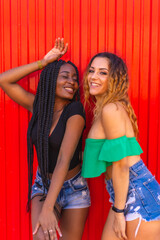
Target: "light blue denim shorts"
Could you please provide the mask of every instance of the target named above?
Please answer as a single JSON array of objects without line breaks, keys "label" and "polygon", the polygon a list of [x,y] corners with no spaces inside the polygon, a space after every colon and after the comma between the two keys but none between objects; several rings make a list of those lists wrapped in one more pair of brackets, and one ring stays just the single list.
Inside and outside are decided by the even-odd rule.
[{"label": "light blue denim shorts", "polygon": [[[89,188],[88,187],[87,180],[81,176],[81,171],[80,171],[72,178],[64,182],[64,183],[59,194],[56,202],[61,209],[65,209],[84,208],[88,207],[91,205]],[[47,190],[44,191],[44,187],[42,182],[42,178],[40,173],[37,169],[36,177],[34,183],[32,187],[31,199],[38,195],[39,196],[43,196],[45,200],[45,196],[47,195]],[[50,185],[50,181],[49,179],[49,183]]]},{"label": "light blue denim shorts", "polygon": [[[139,218],[141,222],[142,219],[146,221],[156,220],[160,220],[160,187],[159,183],[155,180],[155,178],[147,168],[141,159],[140,161],[135,164],[129,168],[129,187],[125,209],[124,216],[125,214],[126,221],[130,221]],[[110,196],[110,202],[114,204],[115,197],[113,187],[112,180],[110,179],[111,180],[106,180],[106,187],[108,192]]]}]

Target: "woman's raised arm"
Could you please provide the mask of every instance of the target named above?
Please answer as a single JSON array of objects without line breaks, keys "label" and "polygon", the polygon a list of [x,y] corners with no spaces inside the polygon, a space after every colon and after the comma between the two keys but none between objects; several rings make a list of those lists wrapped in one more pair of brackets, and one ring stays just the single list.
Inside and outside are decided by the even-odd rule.
[{"label": "woman's raised arm", "polygon": [[68,45],[67,43],[64,47],[64,40],[59,38],[55,40],[55,43],[54,48],[47,53],[42,60],[38,61],[28,64],[11,69],[5,72],[0,74],[0,86],[10,98],[28,110],[32,112],[33,110],[33,104],[35,96],[35,95],[27,91],[18,84],[17,83],[18,81],[26,76],[31,73],[38,70],[43,68],[49,64],[50,63],[58,59],[62,56],[67,52]]}]

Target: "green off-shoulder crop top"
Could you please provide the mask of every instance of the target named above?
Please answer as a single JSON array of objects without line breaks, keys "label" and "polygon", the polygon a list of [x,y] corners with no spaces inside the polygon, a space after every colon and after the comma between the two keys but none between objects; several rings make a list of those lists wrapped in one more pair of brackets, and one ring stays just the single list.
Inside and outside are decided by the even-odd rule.
[{"label": "green off-shoulder crop top", "polygon": [[123,136],[118,138],[109,140],[107,139],[94,139],[90,138],[86,139],[84,152],[83,159],[82,172],[82,176],[86,178],[90,178],[99,176],[103,173],[106,172],[106,168],[111,165],[112,165],[112,162],[115,162],[120,160],[128,156],[140,155],[143,152],[140,146],[135,137],[129,137]]}]

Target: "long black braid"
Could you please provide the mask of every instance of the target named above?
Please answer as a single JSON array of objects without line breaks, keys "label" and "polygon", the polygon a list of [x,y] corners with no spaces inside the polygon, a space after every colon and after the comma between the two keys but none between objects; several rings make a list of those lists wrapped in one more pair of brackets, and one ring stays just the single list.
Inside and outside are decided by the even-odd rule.
[{"label": "long black braid", "polygon": [[[73,102],[75,100],[80,101],[80,90],[79,87],[75,95],[74,94]],[[75,64],[74,64],[70,61],[66,62],[68,63],[74,67],[76,71],[77,77],[78,78],[77,80],[78,82],[78,86],[79,84],[79,73],[77,68]]]},{"label": "long black braid", "polygon": [[[55,99],[56,85],[58,74],[61,66],[66,63],[71,64],[75,68],[77,75],[79,85],[79,76],[77,67],[70,61],[66,62],[62,60],[53,62],[47,65],[41,73],[39,82],[33,106],[33,114],[29,124],[27,135],[28,163],[28,196],[27,211],[31,210],[30,209],[30,204],[31,192],[33,173],[33,152],[32,131],[35,123],[38,121],[37,136],[38,141],[37,144],[37,156],[41,173],[43,184],[45,189],[49,189],[48,180],[49,165],[48,152],[48,138],[52,122]],[[78,102],[80,98],[79,89],[75,95],[72,101],[78,100]]]}]

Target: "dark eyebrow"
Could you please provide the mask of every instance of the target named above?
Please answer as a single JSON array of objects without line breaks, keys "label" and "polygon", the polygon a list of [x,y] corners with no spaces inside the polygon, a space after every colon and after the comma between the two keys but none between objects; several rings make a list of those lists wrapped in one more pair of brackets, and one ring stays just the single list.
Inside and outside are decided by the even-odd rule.
[{"label": "dark eyebrow", "polygon": [[70,72],[66,71],[62,71],[59,73],[67,73],[68,74]]},{"label": "dark eyebrow", "polygon": [[[101,70],[105,70],[110,71],[106,68],[98,68]],[[91,66],[90,68],[95,68]]]},{"label": "dark eyebrow", "polygon": [[[60,74],[62,73],[66,73],[69,74],[71,72],[65,71],[61,71]],[[77,74],[76,73],[72,74],[77,76]]]},{"label": "dark eyebrow", "polygon": [[[63,71],[58,74],[65,73],[69,74],[70,72],[67,71]],[[78,73],[72,73],[74,74],[71,76],[76,76],[78,79],[77,74]]]}]

